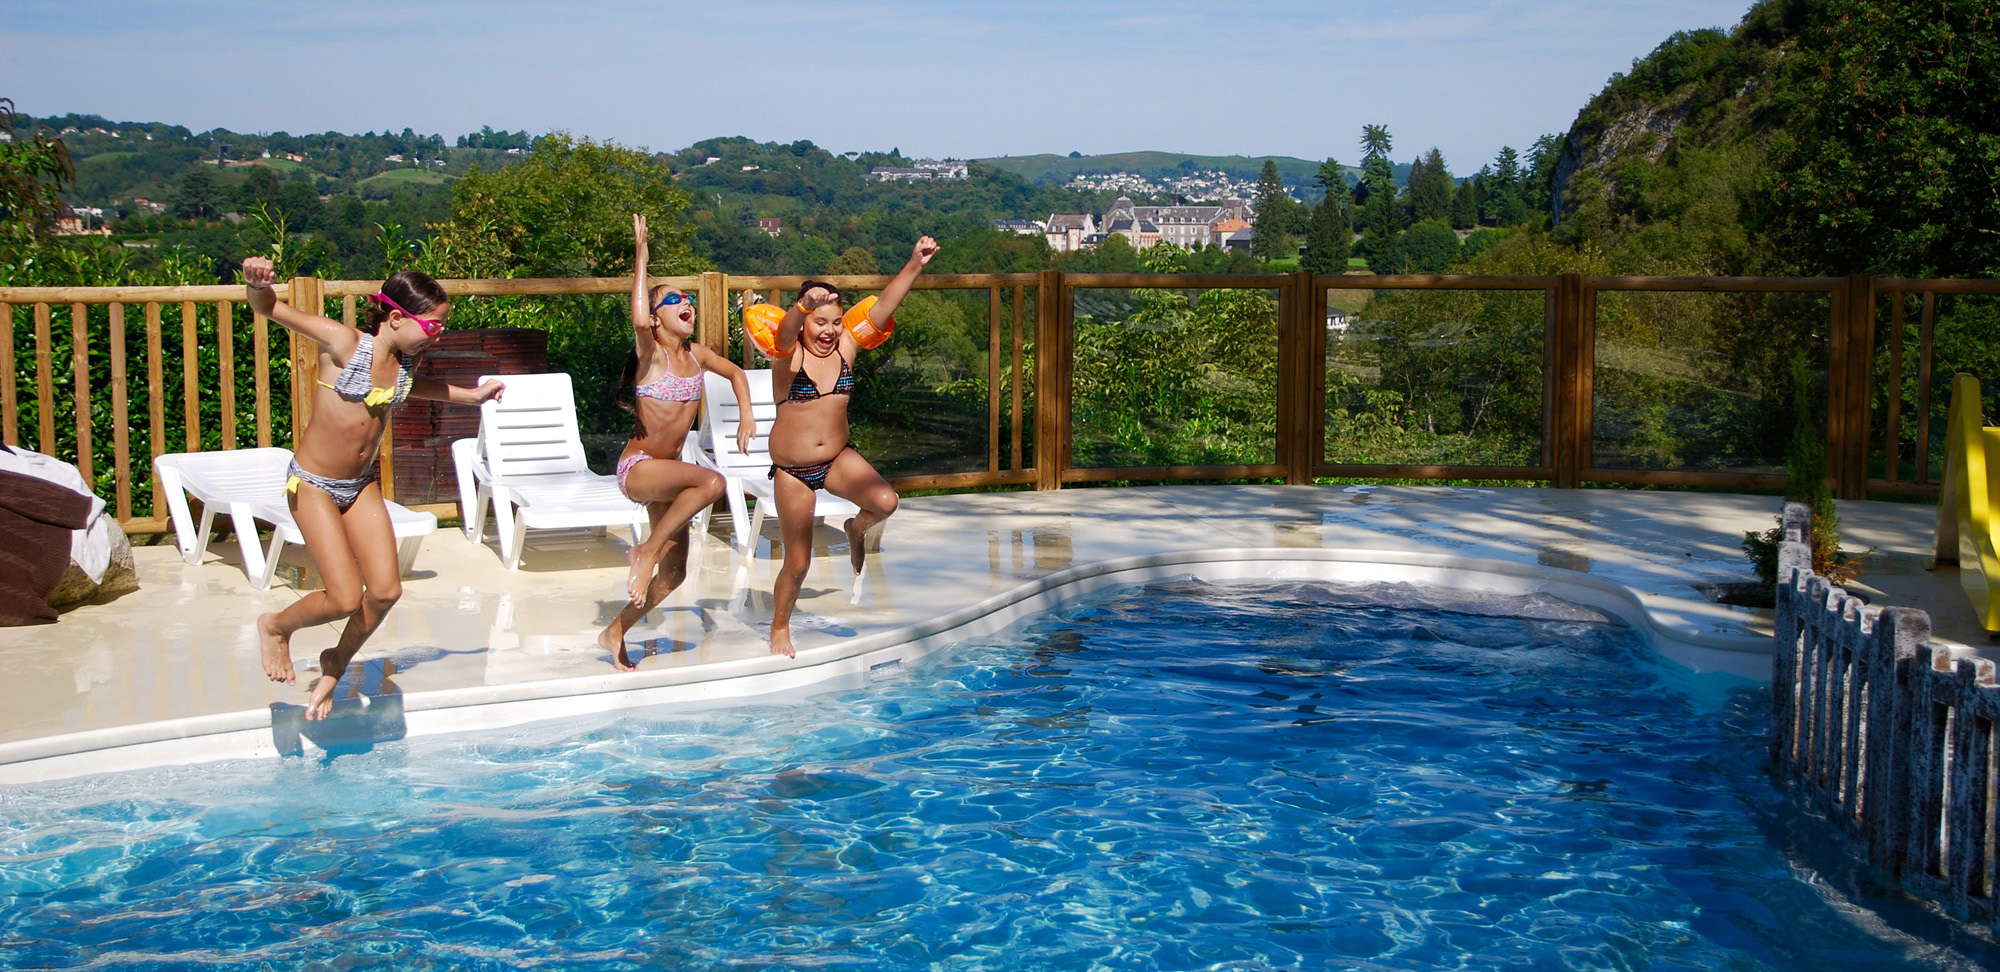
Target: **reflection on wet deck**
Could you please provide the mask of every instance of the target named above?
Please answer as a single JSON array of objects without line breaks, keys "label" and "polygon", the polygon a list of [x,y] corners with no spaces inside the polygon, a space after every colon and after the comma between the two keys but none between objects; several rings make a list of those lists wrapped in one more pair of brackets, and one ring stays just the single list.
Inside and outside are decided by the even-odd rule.
[{"label": "reflection on wet deck", "polygon": [[[627,636],[639,675],[618,676],[594,637],[620,606],[626,565],[624,537],[583,533],[534,535],[518,573],[503,570],[491,539],[477,546],[452,529],[428,537],[402,599],[339,688],[340,728],[305,726],[293,717],[311,680],[307,667],[338,635],[335,625],[301,631],[292,643],[302,671],[299,686],[274,685],[261,676],[253,620],[299,596],[296,585],[255,592],[234,560],[234,542],[215,543],[203,565],[185,566],[170,545],[139,548],[142,590],[111,603],[73,609],[55,626],[1,629],[0,747],[65,734],[220,714],[271,711],[277,746],[302,737],[324,749],[392,738],[407,703],[428,694],[496,686],[549,685],[548,693],[614,691],[657,674],[769,664],[770,591],[779,552],[772,523],[749,556],[738,554],[722,536],[697,536],[687,584]],[[1227,548],[1426,552],[1577,572],[1630,589],[1662,627],[1695,636],[1767,634],[1768,613],[1714,603],[1705,591],[1751,579],[1739,545],[1744,531],[1767,528],[1780,504],[1771,497],[1634,491],[1417,487],[1182,486],[929,496],[909,499],[884,531],[859,583],[848,571],[845,535],[822,525],[793,626],[804,664],[839,653],[845,643],[951,613],[1065,569],[1134,555]],[[1901,504],[1851,503],[1840,507],[1849,542],[1874,549],[1861,582],[1882,585],[1870,598],[1931,610],[1943,637],[1985,646],[1950,572],[1923,572],[1934,508]]]}]

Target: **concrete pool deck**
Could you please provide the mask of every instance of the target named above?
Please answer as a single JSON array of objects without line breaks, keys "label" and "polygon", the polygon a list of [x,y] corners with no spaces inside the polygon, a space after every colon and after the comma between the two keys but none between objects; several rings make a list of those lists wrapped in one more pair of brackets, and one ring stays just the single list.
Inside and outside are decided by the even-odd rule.
[{"label": "concrete pool deck", "polygon": [[[1649,631],[1664,653],[1693,667],[1757,677],[1769,671],[1770,613],[1715,603],[1711,586],[1753,580],[1739,546],[1743,532],[1771,527],[1778,498],[1727,494],[1528,488],[1196,485],[929,496],[905,499],[854,593],[842,534],[823,525],[794,623],[799,659],[771,656],[767,640],[774,523],[748,558],[731,551],[725,535],[697,535],[689,582],[629,635],[640,671],[616,673],[594,636],[619,608],[627,565],[622,535],[532,534],[519,572],[504,571],[490,537],[478,545],[450,527],[427,538],[400,602],[351,669],[330,723],[303,727],[298,713],[317,653],[335,642],[337,625],[301,631],[292,641],[301,684],[273,684],[262,676],[253,621],[301,596],[285,582],[255,592],[236,561],[234,540],[213,542],[203,564],[184,565],[172,544],[136,548],[142,589],[111,602],[75,608],[56,625],[0,629],[0,783],[230,756],[286,753],[653,703],[724,698],[858,676],[898,660],[896,645],[947,642],[984,616],[995,625],[1088,587],[1191,572],[1204,576],[1324,576],[1349,579],[1499,578],[1471,586],[1590,601]],[[2000,658],[1976,623],[1952,569],[1925,571],[1936,507],[1858,501],[1840,504],[1844,545],[1870,551],[1856,589],[1874,602],[1930,611],[1939,641]]]}]

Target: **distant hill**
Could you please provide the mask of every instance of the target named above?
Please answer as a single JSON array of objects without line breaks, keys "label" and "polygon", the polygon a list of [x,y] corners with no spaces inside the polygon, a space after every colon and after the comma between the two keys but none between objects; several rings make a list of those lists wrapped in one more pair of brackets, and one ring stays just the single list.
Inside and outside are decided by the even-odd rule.
[{"label": "distant hill", "polygon": [[[1286,185],[1304,186],[1311,185],[1318,172],[1319,162],[1284,156],[1252,157],[1237,155],[1211,156],[1155,151],[1139,151],[1098,155],[1069,156],[1046,154],[984,158],[975,160],[1019,175],[1034,183],[1065,182],[1078,174],[1093,173],[1127,172],[1152,178],[1163,178],[1192,171],[1217,170],[1237,177],[1254,180],[1259,176],[1266,158],[1274,161]],[[1408,164],[1397,164],[1396,171],[1399,183],[1407,178]],[[1352,178],[1359,176],[1359,168],[1344,165],[1343,170]]]}]

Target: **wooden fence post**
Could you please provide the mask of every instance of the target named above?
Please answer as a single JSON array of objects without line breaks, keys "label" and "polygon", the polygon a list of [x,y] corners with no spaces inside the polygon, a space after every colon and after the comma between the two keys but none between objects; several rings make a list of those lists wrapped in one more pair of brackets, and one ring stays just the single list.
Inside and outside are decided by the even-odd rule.
[{"label": "wooden fence post", "polygon": [[1848,277],[1834,294],[1828,374],[1827,457],[1834,495],[1841,499],[1865,499],[1872,372],[1874,290],[1872,277],[1856,275]]},{"label": "wooden fence post", "polygon": [[1587,306],[1595,297],[1580,273],[1566,273],[1559,276],[1552,296],[1545,350],[1547,374],[1544,386],[1549,406],[1544,410],[1549,460],[1553,473],[1553,486],[1560,488],[1577,488],[1582,481],[1582,470],[1591,464],[1591,408],[1594,350],[1594,308]]},{"label": "wooden fence post", "polygon": [[702,272],[698,285],[698,299],[697,310],[699,331],[697,341],[717,354],[727,357],[729,332],[728,274],[716,271]]},{"label": "wooden fence post", "polygon": [[1035,350],[1035,485],[1038,490],[1060,489],[1070,447],[1068,436],[1070,401],[1069,371],[1070,359],[1069,295],[1061,271],[1042,271],[1038,283]]},{"label": "wooden fence post", "polygon": [[1317,274],[1303,270],[1294,272],[1280,293],[1276,403],[1276,462],[1286,467],[1288,484],[1310,484],[1317,457],[1315,453],[1318,408],[1313,401],[1316,341],[1315,330],[1324,335],[1324,291],[1316,288]]},{"label": "wooden fence post", "polygon": [[[317,343],[287,328],[292,366],[292,444],[296,451],[300,435],[310,422],[319,351]],[[320,280],[312,277],[293,277],[289,283],[288,303],[295,308],[311,314],[324,314]]]}]

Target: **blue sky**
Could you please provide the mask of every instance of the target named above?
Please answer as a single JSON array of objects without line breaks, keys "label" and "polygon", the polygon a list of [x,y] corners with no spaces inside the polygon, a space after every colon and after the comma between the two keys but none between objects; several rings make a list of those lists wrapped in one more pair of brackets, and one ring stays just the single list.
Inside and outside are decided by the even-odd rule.
[{"label": "blue sky", "polygon": [[539,133],[554,129],[666,151],[718,134],[813,142],[836,151],[900,147],[906,155],[972,157],[1013,154],[1154,150],[1355,160],[1363,123],[1388,124],[1399,162],[1439,146],[1455,173],[1470,173],[1507,143],[1523,149],[1542,133],[1565,131],[1589,96],[1676,30],[1736,24],[1750,0],[1474,0],[1470,2],[1110,2],[921,3],[901,1],[736,4],[606,0],[588,5],[462,0],[313,4],[12,0],[0,26],[0,93],[33,115],[75,112],[240,131],[403,130],[456,136],[483,126]]}]

